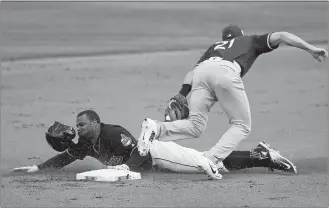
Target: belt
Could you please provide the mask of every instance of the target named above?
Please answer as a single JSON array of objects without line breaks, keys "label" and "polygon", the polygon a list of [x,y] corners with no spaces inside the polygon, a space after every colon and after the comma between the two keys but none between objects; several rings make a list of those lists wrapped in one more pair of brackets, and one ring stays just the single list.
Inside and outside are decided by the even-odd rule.
[{"label": "belt", "polygon": [[223,59],[224,58],[218,57],[211,57],[208,59],[206,60],[213,61],[226,61],[230,62],[234,65],[235,69],[236,67],[238,71],[237,73],[239,73],[241,77],[242,71],[242,67],[234,60],[231,61]]}]

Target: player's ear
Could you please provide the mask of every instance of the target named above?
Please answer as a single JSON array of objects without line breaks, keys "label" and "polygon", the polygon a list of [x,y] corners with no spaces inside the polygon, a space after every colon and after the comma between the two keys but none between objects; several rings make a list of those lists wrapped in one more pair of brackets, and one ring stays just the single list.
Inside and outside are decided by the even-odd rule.
[{"label": "player's ear", "polygon": [[94,127],[97,125],[97,121],[95,120],[93,120],[91,124],[92,124],[93,128]]}]

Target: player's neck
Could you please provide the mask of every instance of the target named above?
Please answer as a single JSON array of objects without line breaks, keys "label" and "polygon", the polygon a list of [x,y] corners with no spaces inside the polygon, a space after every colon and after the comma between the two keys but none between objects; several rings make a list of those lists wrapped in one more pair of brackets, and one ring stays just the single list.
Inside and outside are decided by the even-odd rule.
[{"label": "player's neck", "polygon": [[99,137],[101,132],[101,128],[95,128],[95,129],[94,133],[91,139],[92,144],[95,144],[97,141],[98,137]]}]

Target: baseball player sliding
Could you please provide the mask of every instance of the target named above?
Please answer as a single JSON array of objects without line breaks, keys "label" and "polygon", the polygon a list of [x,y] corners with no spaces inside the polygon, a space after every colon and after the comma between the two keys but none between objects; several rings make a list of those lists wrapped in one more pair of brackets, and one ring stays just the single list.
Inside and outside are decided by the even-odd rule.
[{"label": "baseball player sliding", "polygon": [[[301,49],[311,54],[314,58],[320,62],[328,57],[328,52],[324,49],[316,47],[306,42],[297,36],[287,32],[273,32],[261,35],[244,35],[243,31],[237,26],[229,25],[222,30],[222,40],[210,46],[202,56],[192,71],[187,74],[179,94],[172,98],[169,105],[172,109],[168,109],[166,119],[171,118],[171,122],[164,122],[153,120],[149,118],[145,119],[142,124],[142,128],[139,140],[147,140],[172,141],[184,139],[198,138],[205,131],[208,120],[208,115],[213,105],[218,102],[228,117],[230,126],[229,128],[212,148],[203,154],[212,161],[210,164],[220,164],[250,133],[251,129],[251,116],[249,102],[246,93],[242,77],[246,75],[256,59],[262,54],[270,52],[276,49],[283,44]],[[188,114],[185,106],[186,97],[191,91]],[[189,115],[187,119],[180,120],[176,118],[187,114]],[[285,169],[290,169],[291,165],[287,164]]]},{"label": "baseball player sliding", "polygon": [[[126,129],[120,126],[102,123],[98,114],[94,111],[90,110],[80,112],[77,116],[76,123],[79,139],[77,144],[72,141],[76,137],[76,132],[73,127],[56,122],[49,127],[46,133],[46,140],[53,149],[61,153],[46,161],[38,165],[34,165],[25,167],[14,168],[13,172],[22,171],[31,173],[56,168],[62,168],[71,163],[77,160],[82,160],[87,156],[95,158],[109,168],[119,169],[146,170],[156,167],[177,172],[184,172],[197,173],[204,172],[212,179],[221,179],[221,174],[209,165],[208,160],[202,153],[190,148],[183,147],[173,142],[166,142],[143,140],[138,142]],[[262,141],[256,148],[250,151],[233,151],[223,162],[221,168],[222,172],[227,172],[226,168],[232,170],[256,167],[264,167],[283,171],[296,172],[295,166],[287,159],[283,157],[276,151]],[[290,164],[292,168],[286,169],[284,164]]]}]

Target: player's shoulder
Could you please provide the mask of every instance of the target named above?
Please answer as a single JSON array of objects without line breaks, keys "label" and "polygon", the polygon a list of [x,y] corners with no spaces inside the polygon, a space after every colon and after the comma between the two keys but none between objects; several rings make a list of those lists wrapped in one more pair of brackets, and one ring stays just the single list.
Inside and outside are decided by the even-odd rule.
[{"label": "player's shoulder", "polygon": [[267,39],[269,35],[270,35],[274,32],[269,32],[269,33],[255,34],[249,36],[254,40],[261,39]]},{"label": "player's shoulder", "polygon": [[129,137],[131,137],[131,135],[128,131],[128,130],[123,127],[119,125],[112,124],[108,124],[102,123],[101,126],[101,135],[107,138],[114,139],[116,138],[121,139],[121,134],[123,134]]},{"label": "player's shoulder", "polygon": [[111,134],[117,132],[125,131],[125,128],[121,127],[123,126],[113,124],[109,124],[101,123],[101,134]]},{"label": "player's shoulder", "polygon": [[257,45],[261,44],[266,43],[268,38],[271,33],[266,33],[262,34],[256,34],[248,35],[237,37],[238,38],[244,42],[248,42],[253,44],[251,45]]},{"label": "player's shoulder", "polygon": [[237,40],[249,40],[250,41],[254,39],[257,35],[254,34],[250,35],[245,35],[234,38]]}]

